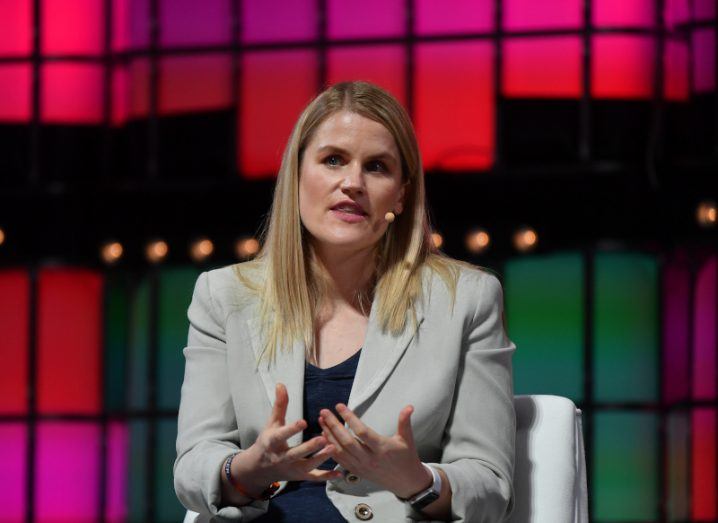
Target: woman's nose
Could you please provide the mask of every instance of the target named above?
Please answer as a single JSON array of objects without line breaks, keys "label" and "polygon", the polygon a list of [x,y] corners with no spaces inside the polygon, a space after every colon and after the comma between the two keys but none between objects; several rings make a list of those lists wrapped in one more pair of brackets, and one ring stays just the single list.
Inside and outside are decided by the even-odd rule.
[{"label": "woman's nose", "polygon": [[342,181],[341,188],[345,190],[364,191],[364,178],[361,165],[358,165],[353,162],[346,166],[348,167],[344,171],[344,178]]}]

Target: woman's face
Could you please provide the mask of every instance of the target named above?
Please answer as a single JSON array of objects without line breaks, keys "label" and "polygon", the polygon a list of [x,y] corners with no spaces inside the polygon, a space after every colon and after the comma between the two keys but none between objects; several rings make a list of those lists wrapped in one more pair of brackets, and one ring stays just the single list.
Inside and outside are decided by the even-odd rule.
[{"label": "woman's face", "polygon": [[319,125],[306,147],[300,167],[299,192],[299,206],[302,223],[310,234],[313,245],[322,252],[344,252],[348,254],[371,247],[381,238],[388,226],[385,215],[389,210],[398,216],[403,210],[404,186],[402,182],[400,155],[393,136],[382,124],[347,110],[342,110],[331,115]]}]

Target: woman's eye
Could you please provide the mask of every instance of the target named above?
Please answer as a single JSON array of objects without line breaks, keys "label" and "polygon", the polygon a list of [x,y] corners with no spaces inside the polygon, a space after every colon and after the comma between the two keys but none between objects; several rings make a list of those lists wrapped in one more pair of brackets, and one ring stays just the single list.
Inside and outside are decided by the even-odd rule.
[{"label": "woman's eye", "polygon": [[371,161],[367,166],[368,170],[374,172],[383,172],[387,171],[386,167],[383,162],[379,161]]},{"label": "woman's eye", "polygon": [[327,165],[334,166],[339,166],[341,162],[341,158],[337,155],[331,155],[327,157],[326,157],[324,161]]}]

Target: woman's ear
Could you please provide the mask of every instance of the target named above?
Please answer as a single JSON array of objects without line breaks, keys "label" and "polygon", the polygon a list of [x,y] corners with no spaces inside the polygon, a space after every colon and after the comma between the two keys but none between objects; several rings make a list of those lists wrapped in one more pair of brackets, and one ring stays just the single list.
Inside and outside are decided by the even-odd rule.
[{"label": "woman's ear", "polygon": [[400,214],[403,212],[404,203],[406,194],[406,187],[408,184],[408,182],[406,182],[401,185],[399,196],[396,204],[395,207],[397,213]]}]

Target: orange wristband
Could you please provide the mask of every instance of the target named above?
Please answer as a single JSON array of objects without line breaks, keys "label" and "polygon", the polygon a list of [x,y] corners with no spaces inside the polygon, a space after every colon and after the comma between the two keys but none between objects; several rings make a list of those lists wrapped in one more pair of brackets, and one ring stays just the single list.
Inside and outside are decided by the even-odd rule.
[{"label": "orange wristband", "polygon": [[234,453],[227,458],[224,465],[224,470],[226,478],[236,491],[248,498],[254,500],[268,500],[277,491],[280,486],[280,483],[275,481],[261,493],[259,497],[254,496],[248,493],[238,482],[234,481],[231,475],[231,463],[233,459],[238,453]]}]

